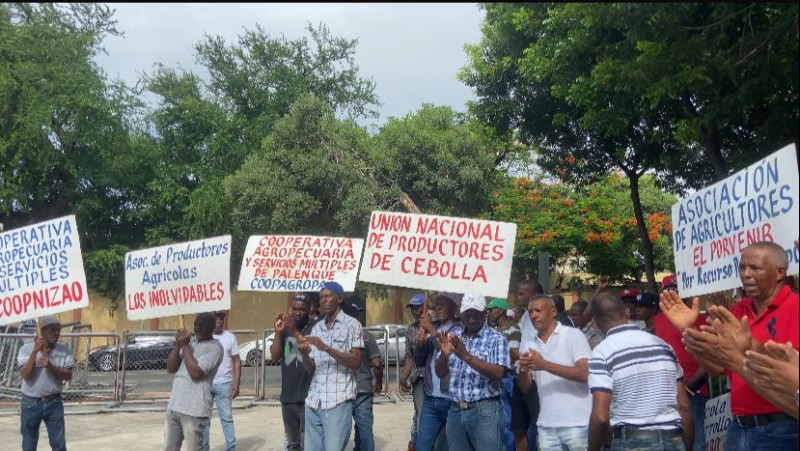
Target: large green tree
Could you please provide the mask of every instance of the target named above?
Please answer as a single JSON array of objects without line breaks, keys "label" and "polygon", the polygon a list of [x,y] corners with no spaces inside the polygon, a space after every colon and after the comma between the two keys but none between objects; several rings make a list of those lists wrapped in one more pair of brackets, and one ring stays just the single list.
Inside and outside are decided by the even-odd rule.
[{"label": "large green tree", "polygon": [[[661,184],[674,187],[700,186],[739,167],[736,159],[754,159],[797,137],[797,26],[787,28],[786,17],[797,17],[796,6],[752,5],[747,11],[755,27],[728,34],[729,40],[713,39],[706,35],[719,32],[719,25],[742,20],[729,9],[740,5],[730,5],[588,4],[488,4],[481,45],[467,47],[471,60],[460,77],[477,91],[479,100],[471,106],[472,113],[501,133],[515,132],[538,152],[540,164],[568,182],[588,183],[618,167],[628,179],[650,289],[655,289],[652,248],[639,196],[639,180],[647,171],[658,171]],[[740,138],[716,140],[725,166],[717,168],[707,134],[721,127]],[[758,52],[776,71],[764,72],[754,58]],[[783,112],[778,118],[767,113],[772,106]],[[792,37],[783,48],[775,36]],[[741,50],[736,61],[731,47]],[[759,40],[764,46],[748,46]]]}]

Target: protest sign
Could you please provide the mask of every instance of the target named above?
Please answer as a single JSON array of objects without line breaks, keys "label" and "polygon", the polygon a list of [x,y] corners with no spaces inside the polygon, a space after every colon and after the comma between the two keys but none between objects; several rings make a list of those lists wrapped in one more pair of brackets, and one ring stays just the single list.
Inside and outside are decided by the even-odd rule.
[{"label": "protest sign", "polygon": [[474,219],[415,214],[373,211],[364,255],[361,265],[359,280],[368,282],[426,290],[447,291],[460,293],[477,292],[485,296],[507,297],[516,235],[516,224]]},{"label": "protest sign", "polygon": [[251,236],[248,241],[241,267],[238,289],[244,291],[272,291],[281,292],[304,291],[318,291],[325,281],[334,281],[340,283],[345,291],[354,291],[359,261],[363,247],[364,239],[359,239],[295,235],[271,235],[269,236]]},{"label": "protest sign", "polygon": [[231,236],[229,235],[128,252],[125,258],[125,285],[128,320],[138,320],[230,309],[231,302],[230,291],[230,272]]},{"label": "protest sign", "polygon": [[798,272],[798,251],[793,244],[800,234],[798,223],[798,172],[795,145],[790,145],[780,150],[722,181],[705,188],[673,205],[672,214],[675,265],[679,291],[683,297],[695,296],[729,289],[741,286],[738,270],[742,249],[755,242],[764,241],[774,242],[785,248],[789,261],[788,273],[793,274]]},{"label": "protest sign", "polygon": [[0,326],[24,320],[85,307],[89,305],[88,294],[75,216],[71,215],[4,232],[0,236]]},{"label": "protest sign", "polygon": [[705,420],[704,424],[705,440],[705,449],[708,451],[724,451],[728,428],[732,420],[730,404],[730,392],[721,396],[713,398],[707,401],[705,407]]}]

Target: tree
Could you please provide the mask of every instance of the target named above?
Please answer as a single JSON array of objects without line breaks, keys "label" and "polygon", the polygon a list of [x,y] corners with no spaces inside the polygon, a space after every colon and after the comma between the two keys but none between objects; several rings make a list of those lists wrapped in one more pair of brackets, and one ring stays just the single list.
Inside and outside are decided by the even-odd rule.
[{"label": "tree", "polygon": [[[571,266],[574,272],[584,271],[610,276],[613,281],[641,281],[644,264],[636,241],[637,226],[632,204],[626,195],[627,181],[621,175],[610,175],[591,185],[576,188],[566,184],[518,178],[494,192],[494,207],[489,219],[516,223],[518,227],[515,253],[518,272],[524,273],[532,270],[539,252],[549,252],[552,268]],[[656,243],[656,268],[662,270],[672,267],[671,228],[668,211],[675,198],[662,192],[655,184],[651,175],[642,178],[642,200],[651,241]]]},{"label": "tree", "polygon": [[[540,164],[568,182],[589,183],[616,167],[627,176],[651,291],[655,289],[652,245],[639,198],[639,178],[648,171],[658,171],[662,184],[680,188],[684,182],[692,186],[706,184],[709,175],[695,165],[703,141],[698,133],[710,119],[687,117],[685,95],[689,81],[714,85],[714,77],[724,73],[693,66],[697,59],[681,58],[701,47],[716,56],[728,49],[717,39],[718,47],[707,47],[701,36],[687,42],[695,23],[696,4],[667,9],[657,4],[620,4],[604,5],[582,4],[484,4],[487,14],[481,45],[468,47],[471,64],[460,73],[463,81],[477,89],[479,100],[470,107],[475,115],[501,132],[517,130],[521,139],[538,150]],[[715,123],[735,124],[736,133],[755,139],[756,133],[756,113],[769,98],[733,95],[708,100],[698,112],[716,111]],[[778,96],[796,100],[797,79],[783,76],[792,70],[785,68],[776,76],[760,73],[761,83],[783,86]],[[753,148],[741,145],[745,140],[730,140],[726,155],[733,156]],[[797,114],[782,123],[792,139],[796,139]],[[788,62],[797,56],[781,50],[766,53]],[[735,86],[741,77],[716,82]],[[674,51],[667,59],[655,49]],[[778,142],[785,137],[770,137],[770,142]],[[775,150],[766,144],[761,153]],[[719,13],[706,14],[701,17],[720,17]],[[673,28],[689,27],[685,33]],[[746,83],[756,91],[749,77]],[[708,108],[716,101],[720,108]],[[734,112],[720,120],[729,109]],[[777,106],[785,102],[772,99]],[[777,24],[775,30],[786,30]]]},{"label": "tree", "polygon": [[469,125],[449,107],[424,104],[419,110],[399,119],[391,117],[376,136],[370,158],[377,170],[376,183],[399,194],[398,203],[402,203],[402,195],[408,196],[419,210],[426,213],[461,216],[477,216],[488,208],[490,189],[497,179],[494,157]]}]

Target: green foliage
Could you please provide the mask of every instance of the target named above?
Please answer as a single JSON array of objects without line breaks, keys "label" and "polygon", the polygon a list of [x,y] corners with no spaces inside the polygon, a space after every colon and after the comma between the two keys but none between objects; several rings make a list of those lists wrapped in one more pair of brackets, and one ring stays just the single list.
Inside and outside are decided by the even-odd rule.
[{"label": "green foliage", "polygon": [[93,289],[98,292],[109,298],[112,302],[111,308],[112,312],[119,307],[119,300],[125,296],[125,254],[131,250],[128,247],[119,245],[112,245],[108,248],[87,253],[84,253],[84,267],[87,278],[87,284]]},{"label": "green foliage", "polygon": [[[555,270],[569,265],[573,271],[581,271],[607,276],[616,281],[641,280],[644,263],[638,248],[637,226],[632,203],[628,195],[628,179],[614,175],[587,186],[577,188],[564,184],[519,178],[494,192],[495,205],[490,219],[516,223],[518,227],[515,251],[517,272],[522,273],[534,271],[539,252],[549,252],[551,259],[551,268]],[[655,243],[656,269],[663,270],[672,267],[671,226],[668,214],[671,206],[676,200],[674,196],[661,192],[650,175],[641,179],[641,196],[651,240]]]},{"label": "green foliage", "polygon": [[456,114],[450,107],[424,104],[421,109],[400,119],[392,118],[380,130],[371,153],[372,159],[382,177],[394,192],[405,191],[423,213],[474,217],[485,211],[488,206],[490,191],[497,179],[493,155],[488,152],[479,137]]}]

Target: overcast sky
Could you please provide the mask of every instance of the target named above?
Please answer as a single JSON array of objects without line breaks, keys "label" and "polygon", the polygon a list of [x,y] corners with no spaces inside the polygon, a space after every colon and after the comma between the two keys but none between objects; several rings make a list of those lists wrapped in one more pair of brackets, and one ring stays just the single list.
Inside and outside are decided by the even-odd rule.
[{"label": "overcast sky", "polygon": [[451,106],[458,111],[465,111],[467,100],[474,98],[471,89],[457,80],[457,72],[467,61],[463,45],[467,43],[478,43],[480,39],[480,25],[484,15],[476,4],[240,4],[111,4],[116,11],[117,27],[125,37],[108,37],[104,42],[108,55],[97,56],[97,62],[111,78],[120,78],[130,85],[135,84],[142,72],[152,73],[153,64],[159,62],[173,68],[182,67],[205,77],[207,73],[195,63],[193,46],[205,34],[222,36],[226,42],[234,43],[244,29],[254,29],[257,22],[272,36],[285,35],[289,40],[307,36],[306,24],[327,24],[333,36],[358,40],[355,57],[361,76],[374,79],[376,92],[382,105],[377,123],[382,125],[389,116],[400,117],[419,108],[423,102]]}]

